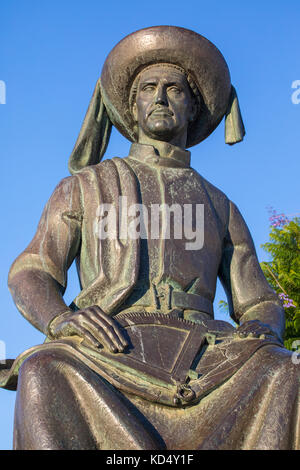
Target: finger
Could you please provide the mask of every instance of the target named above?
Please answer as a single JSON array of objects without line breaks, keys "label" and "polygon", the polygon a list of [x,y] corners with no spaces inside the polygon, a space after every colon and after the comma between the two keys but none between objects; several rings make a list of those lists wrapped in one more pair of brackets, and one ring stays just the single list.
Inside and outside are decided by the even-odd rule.
[{"label": "finger", "polygon": [[119,349],[124,350],[124,348],[128,346],[128,343],[124,336],[123,332],[120,329],[114,320],[109,317],[103,312],[98,308],[93,307],[89,309],[91,313],[91,318],[100,326],[106,331],[108,335],[114,343]]},{"label": "finger", "polygon": [[242,334],[244,338],[245,337],[255,338],[259,337],[260,333],[261,332],[257,329],[252,327],[251,329],[244,330]]},{"label": "finger", "polygon": [[250,326],[244,328],[243,333],[246,336],[250,336],[251,334],[251,337],[255,337],[259,335],[259,330],[258,328],[253,326],[254,325],[250,325]]},{"label": "finger", "polygon": [[74,331],[76,331],[76,335],[77,334],[84,339],[88,340],[95,348],[98,348],[101,344],[90,332],[89,330],[80,325],[76,325],[75,327],[74,325]]},{"label": "finger", "polygon": [[239,331],[238,335],[242,338],[243,338],[247,337],[247,333],[244,331]]},{"label": "finger", "polygon": [[252,332],[258,335],[263,333],[267,333],[269,330],[270,332],[269,328],[263,325],[252,325],[252,328],[250,324],[246,331],[248,332]]},{"label": "finger", "polygon": [[108,348],[113,352],[117,352],[115,346],[111,342],[102,331],[100,333],[98,326],[88,319],[84,319],[81,325],[74,321],[70,324],[72,335],[77,334],[81,337],[88,340],[93,346],[97,348],[101,345]]},{"label": "finger", "polygon": [[116,333],[113,326],[110,325],[104,322],[103,331],[111,341],[114,346],[117,350],[118,351],[123,352],[124,348],[126,347],[121,341],[119,337]]},{"label": "finger", "polygon": [[241,337],[244,337],[246,334],[247,329],[246,328],[243,324],[242,326],[238,327],[236,330],[235,334]]},{"label": "finger", "polygon": [[105,330],[106,325],[104,325],[104,321],[99,319],[95,314],[91,308],[87,308],[79,314],[79,311],[76,319],[72,322],[79,326],[84,326],[97,341],[104,346],[113,352],[123,351],[124,347],[113,335],[109,335]]},{"label": "finger", "polygon": [[267,328],[260,326],[253,326],[253,325],[246,328],[245,328],[241,334],[242,336],[253,337],[257,338],[263,335],[270,334],[269,330]]},{"label": "finger", "polygon": [[255,331],[254,330],[252,325],[252,328],[238,328],[235,334],[241,338],[250,337],[254,337],[258,336],[257,332]]},{"label": "finger", "polygon": [[112,327],[118,337],[120,342],[121,342],[124,347],[128,346],[128,343],[124,336],[124,334],[118,325],[114,320],[114,319],[110,317],[101,310],[98,306],[97,306],[92,307],[92,308],[98,318],[100,317],[100,318]]},{"label": "finger", "polygon": [[117,352],[122,352],[124,348],[120,342],[112,332],[105,328],[98,322],[93,321],[91,318],[85,318],[83,323],[86,329],[88,329],[90,332],[101,344],[112,352],[116,353]]}]

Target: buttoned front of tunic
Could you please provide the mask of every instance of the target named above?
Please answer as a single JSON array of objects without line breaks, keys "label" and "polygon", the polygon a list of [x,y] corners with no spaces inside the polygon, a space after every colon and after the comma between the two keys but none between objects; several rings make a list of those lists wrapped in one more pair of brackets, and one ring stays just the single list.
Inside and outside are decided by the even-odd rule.
[{"label": "buttoned front of tunic", "polygon": [[[222,240],[219,227],[206,191],[197,172],[190,168],[190,152],[179,149],[173,147],[169,157],[159,157],[152,146],[133,144],[129,156],[125,161],[133,170],[139,183],[139,198],[144,210],[145,236],[141,241],[141,256],[139,276],[133,294],[126,300],[126,304],[143,304],[143,299],[139,299],[138,295],[151,299],[147,290],[151,290],[153,285],[158,289],[162,286],[169,286],[176,291],[181,291],[200,295],[212,304],[215,292],[217,275],[221,257]],[[190,240],[192,231],[194,239]],[[190,231],[187,238],[185,232]],[[209,264],[209,270],[204,269]],[[209,314],[213,315],[212,308]],[[152,223],[156,224],[153,228]]]}]

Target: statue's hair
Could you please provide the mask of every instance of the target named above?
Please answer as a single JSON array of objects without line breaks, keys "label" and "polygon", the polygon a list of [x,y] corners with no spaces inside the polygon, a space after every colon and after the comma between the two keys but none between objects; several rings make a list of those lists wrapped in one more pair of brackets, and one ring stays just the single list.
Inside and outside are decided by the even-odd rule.
[{"label": "statue's hair", "polygon": [[195,118],[197,117],[200,111],[202,99],[201,95],[197,86],[194,80],[191,75],[187,73],[184,69],[177,65],[170,63],[155,63],[148,66],[139,71],[135,78],[133,82],[130,90],[129,101],[129,107],[132,114],[132,109],[135,102],[139,83],[140,81],[141,73],[153,67],[158,66],[170,67],[174,68],[178,70],[186,77],[191,93],[191,94],[195,101],[196,109]]}]

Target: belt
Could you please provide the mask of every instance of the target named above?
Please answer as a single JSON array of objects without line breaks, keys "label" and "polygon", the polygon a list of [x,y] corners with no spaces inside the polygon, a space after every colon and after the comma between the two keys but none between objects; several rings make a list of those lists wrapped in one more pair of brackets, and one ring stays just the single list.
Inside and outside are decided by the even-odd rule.
[{"label": "belt", "polygon": [[154,306],[158,311],[162,310],[164,312],[170,311],[174,309],[193,310],[204,312],[213,317],[213,305],[211,301],[198,294],[187,293],[187,292],[174,290],[172,286],[165,284],[159,285],[151,284],[149,288],[145,293],[141,292],[141,287],[134,288],[130,296],[126,301],[125,306],[128,307],[140,306],[147,307]]}]

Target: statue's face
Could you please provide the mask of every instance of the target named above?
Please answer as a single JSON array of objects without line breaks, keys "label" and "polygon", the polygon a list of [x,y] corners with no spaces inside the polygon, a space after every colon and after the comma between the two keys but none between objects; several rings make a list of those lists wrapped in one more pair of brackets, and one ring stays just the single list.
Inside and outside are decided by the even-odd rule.
[{"label": "statue's face", "polygon": [[188,124],[194,117],[194,101],[186,78],[184,74],[174,67],[158,65],[145,70],[141,73],[138,85],[135,102],[133,106],[133,115],[139,127],[139,132],[141,131],[149,137],[160,140],[169,142],[178,136],[186,134],[187,130]]}]

